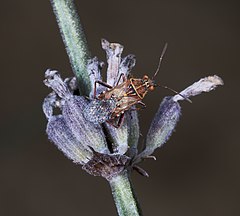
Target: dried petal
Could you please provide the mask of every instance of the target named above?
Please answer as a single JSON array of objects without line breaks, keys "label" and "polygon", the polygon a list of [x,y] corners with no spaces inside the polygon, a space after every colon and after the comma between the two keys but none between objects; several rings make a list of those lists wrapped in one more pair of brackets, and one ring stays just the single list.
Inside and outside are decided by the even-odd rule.
[{"label": "dried petal", "polygon": [[164,144],[170,137],[179,119],[181,112],[181,108],[178,102],[173,101],[172,97],[165,97],[160,105],[160,106],[152,122],[146,138],[146,146],[142,153],[138,156],[138,158],[142,158],[151,155],[154,151],[157,148]]},{"label": "dried petal", "polygon": [[84,107],[88,104],[88,102],[84,97],[78,96],[72,96],[72,97],[65,101],[64,106],[63,104],[62,110],[63,116],[66,122],[66,123],[76,138],[80,141],[81,141],[84,146],[91,146],[95,151],[103,153],[107,153],[108,151],[107,145],[104,134],[100,125],[98,124],[94,124],[89,121],[86,120],[83,115],[83,111]]},{"label": "dried petal", "polygon": [[57,96],[55,92],[51,92],[44,100],[43,105],[42,104],[43,111],[47,119],[49,119],[53,114],[53,107],[56,107],[57,97]]},{"label": "dried petal", "polygon": [[114,86],[117,81],[117,79],[119,71],[119,67],[121,59],[121,55],[123,50],[123,46],[121,44],[115,43],[109,43],[107,40],[103,39],[102,40],[102,48],[106,51],[107,57],[108,66],[107,71],[107,83],[112,86]]},{"label": "dried petal", "polygon": [[92,153],[90,149],[88,148],[84,148],[84,147],[81,142],[79,142],[75,136],[72,133],[66,123],[62,115],[57,115],[59,116],[52,116],[49,120],[46,131],[48,135],[48,137],[65,155],[76,163],[83,164],[87,163],[92,157]]},{"label": "dried petal", "polygon": [[69,77],[71,78],[67,78],[64,80],[64,84],[65,82],[68,88],[72,94],[77,91],[78,91],[78,85],[77,78],[75,77]]},{"label": "dried petal", "polygon": [[64,83],[59,74],[58,71],[54,70],[52,70],[48,69],[45,73],[45,77],[44,84],[49,87],[51,87],[56,94],[60,97],[62,98],[66,98],[71,96],[71,94],[66,84],[67,83]]},{"label": "dried petal", "polygon": [[[87,68],[91,82],[91,92],[89,96],[91,98],[93,98],[94,94],[95,82],[98,81],[102,81],[101,73],[100,72],[104,64],[103,62],[99,62],[97,57],[93,57],[95,58],[88,60],[88,63]],[[103,85],[98,85],[96,91],[97,96],[100,92],[101,92],[105,90],[105,87],[101,86]]]},{"label": "dried petal", "polygon": [[[136,63],[136,59],[135,55],[129,54],[131,55],[128,55],[122,59],[121,63],[120,63],[118,76],[117,81],[120,78],[121,74],[124,74],[125,77],[128,77],[129,73],[135,65]],[[121,83],[120,81],[119,83]]]},{"label": "dried petal", "polygon": [[222,85],[224,84],[222,79],[216,75],[212,76],[209,76],[201,79],[190,86],[178,94],[174,96],[173,100],[175,101],[184,100],[184,96],[186,98],[192,97],[190,96],[195,96],[202,93],[203,92],[208,92],[215,89],[218,85]]}]

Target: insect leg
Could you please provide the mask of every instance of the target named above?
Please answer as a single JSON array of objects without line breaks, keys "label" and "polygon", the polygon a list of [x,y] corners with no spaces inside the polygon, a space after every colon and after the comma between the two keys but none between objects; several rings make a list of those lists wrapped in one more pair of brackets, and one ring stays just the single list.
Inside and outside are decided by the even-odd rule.
[{"label": "insect leg", "polygon": [[118,128],[122,126],[124,119],[124,113],[122,113],[119,118],[117,126],[118,126]]},{"label": "insect leg", "polygon": [[145,102],[144,104],[142,101],[138,101],[138,105],[139,104],[143,107],[141,108],[146,108]]},{"label": "insect leg", "polygon": [[96,88],[97,82],[100,86],[101,85],[110,89],[113,88],[113,87],[105,82],[98,80],[96,82],[95,80],[94,89],[94,98],[96,98]]},{"label": "insect leg", "polygon": [[122,126],[124,118],[124,113],[123,113],[119,116],[117,124],[114,124],[113,121],[115,119],[111,119],[107,121],[106,122],[112,126],[116,128],[118,128]]},{"label": "insect leg", "polygon": [[116,85],[118,85],[122,77],[124,83],[126,81],[126,77],[124,73],[121,73],[117,82]]},{"label": "insect leg", "polygon": [[146,108],[146,105],[141,101],[137,101],[139,102],[135,103],[141,105],[141,107],[137,107],[130,110],[134,111],[137,110],[135,111]]},{"label": "insect leg", "polygon": [[136,165],[134,165],[132,166],[133,170],[137,171],[139,174],[145,177],[149,177],[148,173],[142,168]]}]

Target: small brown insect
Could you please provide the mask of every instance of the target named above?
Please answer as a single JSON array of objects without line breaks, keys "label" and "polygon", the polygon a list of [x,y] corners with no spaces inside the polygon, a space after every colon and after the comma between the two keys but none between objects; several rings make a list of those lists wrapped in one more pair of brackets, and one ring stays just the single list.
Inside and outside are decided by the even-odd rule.
[{"label": "small brown insect", "polygon": [[[121,126],[122,122],[123,122],[124,112],[130,109],[134,105],[141,105],[142,108],[147,107],[142,101],[148,92],[154,90],[156,86],[160,86],[155,83],[154,80],[159,70],[163,56],[167,48],[167,44],[165,44],[164,48],[160,57],[158,67],[152,79],[151,79],[146,75],[143,76],[143,78],[126,78],[123,73],[120,76],[116,86],[113,87],[106,83],[101,81],[96,81],[94,89],[94,98],[84,110],[84,115],[86,119],[94,123],[102,123],[106,122],[112,125],[117,128]],[[104,87],[108,88],[108,90],[99,94],[100,95],[96,96],[96,90],[97,84],[103,85]],[[177,92],[165,86],[161,87],[167,88],[176,93]],[[112,123],[118,118],[117,124]],[[119,83],[122,78],[123,81],[120,85]],[[140,109],[139,107],[135,109]]]},{"label": "small brown insect", "polygon": [[[86,119],[94,123],[100,123],[107,122],[111,124],[116,128],[120,127],[123,121],[124,112],[130,109],[134,105],[138,104],[145,108],[145,104],[142,101],[145,96],[149,91],[153,91],[156,85],[153,80],[152,80],[145,74],[142,79],[140,78],[126,78],[122,73],[116,86],[113,87],[104,82],[100,81],[95,81],[94,96],[95,99],[91,101],[84,111],[84,115]],[[96,85],[98,84],[102,85],[108,88],[108,90],[99,94],[100,95],[96,96]],[[113,124],[113,121],[117,118],[119,118],[117,124]],[[123,83],[119,84],[120,79],[123,79]]]}]

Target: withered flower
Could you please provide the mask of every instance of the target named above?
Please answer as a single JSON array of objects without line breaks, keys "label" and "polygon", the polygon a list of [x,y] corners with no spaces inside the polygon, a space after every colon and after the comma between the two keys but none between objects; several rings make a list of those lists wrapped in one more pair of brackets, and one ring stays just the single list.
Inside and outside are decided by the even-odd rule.
[{"label": "withered flower", "polygon": [[[103,66],[103,62],[99,62],[96,57],[88,61],[88,67],[87,67],[91,82],[92,90],[87,97],[77,95],[78,89],[76,78],[68,78],[63,81],[57,71],[48,69],[45,73],[45,77],[44,84],[54,90],[45,99],[43,105],[43,111],[48,119],[47,132],[49,138],[65,155],[76,163],[83,165],[83,169],[92,175],[104,177],[109,180],[125,170],[131,170],[133,167],[143,174],[147,176],[147,173],[136,165],[143,159],[151,156],[155,149],[159,147],[168,140],[175,128],[181,114],[181,108],[178,101],[199,94],[204,91],[207,92],[213,89],[218,85],[223,85],[222,80],[216,76],[212,76],[202,79],[175,96],[164,98],[153,120],[147,135],[145,146],[142,152],[138,152],[139,126],[137,112],[134,108],[127,111],[122,127],[116,128],[105,122],[97,124],[87,120],[85,116],[91,114],[86,108],[89,103],[94,100],[93,95],[95,81],[102,80],[100,71]],[[107,70],[107,83],[115,86],[120,74],[124,74],[127,78],[136,61],[134,55],[129,55],[123,58],[121,56],[123,50],[123,46],[117,43],[109,43],[106,39],[102,39],[102,47],[106,52],[108,65]],[[100,85],[96,90],[98,94],[107,89]],[[61,114],[54,115],[54,109],[60,109]],[[98,113],[102,113],[106,109],[101,109]],[[96,115],[91,118],[97,118]]]},{"label": "withered flower", "polygon": [[[139,126],[138,115],[136,110],[132,105],[131,109],[125,111],[124,123],[117,129],[105,121],[110,117],[106,113],[114,107],[114,101],[107,100],[103,101],[96,100],[94,97],[95,82],[102,80],[100,71],[105,63],[99,61],[96,57],[90,60],[85,37],[72,0],[51,0],[52,5],[59,25],[75,77],[62,80],[57,70],[46,70],[44,83],[53,90],[45,99],[43,105],[43,110],[48,121],[47,127],[46,131],[49,139],[70,159],[74,162],[81,165],[83,169],[92,175],[104,177],[109,182],[117,209],[119,215],[130,216],[136,216],[142,214],[133,191],[133,188],[129,179],[132,170],[136,170],[144,176],[148,176],[147,172],[137,165],[145,158],[155,158],[152,154],[158,148],[165,143],[170,137],[176,126],[181,114],[181,108],[178,101],[183,100],[201,93],[210,91],[219,85],[223,85],[223,81],[217,76],[211,76],[201,79],[178,94],[174,96],[165,97],[161,103],[148,132],[143,150],[139,151],[138,147],[139,137]],[[121,56],[123,50],[123,46],[117,43],[111,43],[103,39],[102,42],[102,48],[106,51],[107,61],[107,84],[114,87],[117,83],[121,74],[128,78],[129,73],[136,63],[135,55],[129,55],[123,58]],[[96,89],[96,96],[107,89],[105,87],[98,85]],[[90,102],[93,106],[89,106]]]}]

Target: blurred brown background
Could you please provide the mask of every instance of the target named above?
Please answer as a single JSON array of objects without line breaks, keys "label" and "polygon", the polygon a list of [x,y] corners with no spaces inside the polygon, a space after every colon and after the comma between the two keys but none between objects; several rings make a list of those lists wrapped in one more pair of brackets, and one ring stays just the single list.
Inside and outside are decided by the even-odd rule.
[{"label": "blurred brown background", "polygon": [[[204,76],[216,74],[223,78],[225,85],[210,93],[192,98],[193,104],[182,102],[183,114],[176,131],[168,143],[156,152],[157,161],[147,161],[142,165],[150,175],[149,179],[134,173],[133,180],[144,214],[150,216],[235,216],[240,215],[240,202],[239,167],[240,162],[239,123],[239,45],[239,1],[218,1],[214,0],[204,1],[173,0],[163,1],[112,1],[104,0],[100,1],[76,0],[78,9],[92,54],[105,61],[105,54],[101,48],[99,40],[103,37],[113,42],[119,42],[125,46],[124,55],[131,53],[137,55],[137,64],[132,73],[137,77],[147,74],[151,75],[156,69],[160,53],[165,42],[169,44],[158,78],[159,82],[179,91]],[[0,194],[0,216],[30,216],[117,215],[107,182],[103,179],[90,176],[69,160],[48,141],[45,133],[46,121],[41,108],[42,101],[49,91],[42,82],[46,68],[58,69],[64,77],[72,75],[70,66],[49,1],[24,0],[20,1],[3,1],[0,6],[1,68],[1,89]],[[155,111],[163,97],[172,93],[163,89],[157,89],[146,98],[147,109],[140,112],[142,134],[145,135]]]}]

